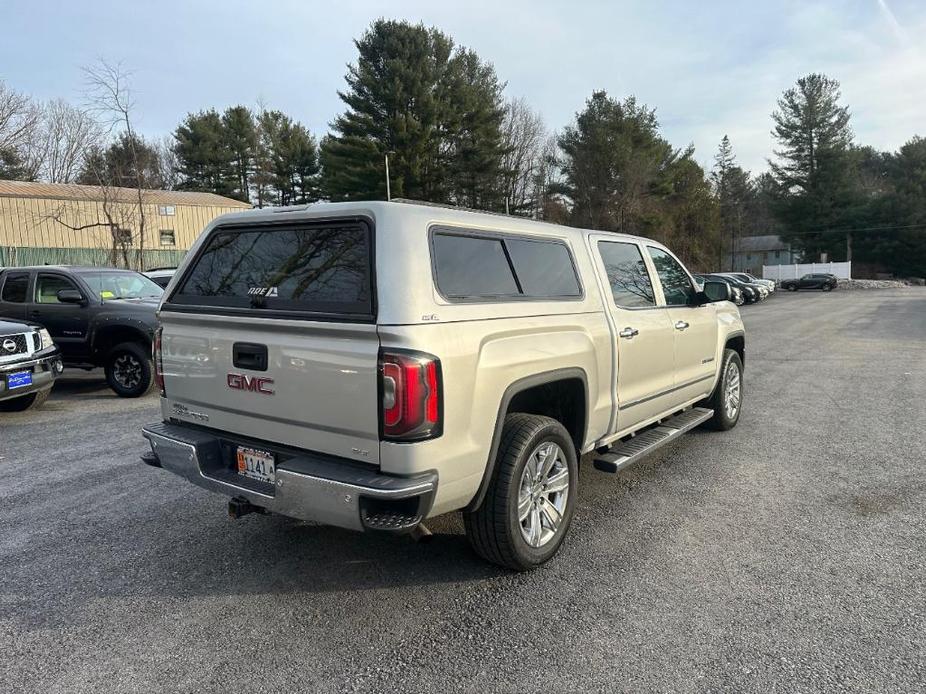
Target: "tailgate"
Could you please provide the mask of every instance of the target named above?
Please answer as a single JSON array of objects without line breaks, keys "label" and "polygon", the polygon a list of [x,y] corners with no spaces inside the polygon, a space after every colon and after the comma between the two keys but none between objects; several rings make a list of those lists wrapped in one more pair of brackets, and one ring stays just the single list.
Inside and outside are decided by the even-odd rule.
[{"label": "tailgate", "polygon": [[[378,462],[379,423],[377,366],[379,343],[375,325],[246,318],[162,312],[162,355],[166,401],[165,417],[202,425],[232,434],[373,463]],[[266,355],[266,369],[254,363]]]},{"label": "tailgate", "polygon": [[379,425],[378,348],[373,290],[373,232],[371,220],[351,218],[271,224],[247,223],[219,226],[207,232],[161,307],[161,344],[165,391],[165,417],[200,424],[236,435],[373,463],[378,462]]}]

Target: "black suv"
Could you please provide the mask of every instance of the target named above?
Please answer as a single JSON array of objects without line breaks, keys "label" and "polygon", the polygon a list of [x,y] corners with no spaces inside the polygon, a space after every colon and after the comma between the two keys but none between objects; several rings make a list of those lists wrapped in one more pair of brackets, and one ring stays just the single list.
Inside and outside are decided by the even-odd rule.
[{"label": "black suv", "polygon": [[0,271],[0,318],[35,322],[46,328],[61,352],[65,365],[88,369],[103,366],[109,386],[121,397],[137,397],[149,392],[153,382],[151,348],[156,322],[156,309],[163,290],[140,273],[112,268],[64,266],[42,266],[36,267],[10,268]]},{"label": "black suv", "polygon": [[830,291],[836,287],[838,283],[836,275],[825,273],[804,274],[800,279],[782,280],[778,285],[783,289],[791,291],[796,291],[800,289],[820,289],[823,291]]}]

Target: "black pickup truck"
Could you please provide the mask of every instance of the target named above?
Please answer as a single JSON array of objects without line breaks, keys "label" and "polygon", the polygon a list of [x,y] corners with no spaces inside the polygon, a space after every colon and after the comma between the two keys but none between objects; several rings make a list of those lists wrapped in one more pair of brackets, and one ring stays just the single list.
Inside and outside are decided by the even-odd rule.
[{"label": "black pickup truck", "polygon": [[65,365],[87,369],[103,366],[109,386],[121,397],[138,397],[148,392],[153,384],[151,348],[156,322],[156,308],[163,290],[140,273],[112,268],[65,266],[6,268],[0,272],[0,317],[39,324],[48,330],[60,350]]}]

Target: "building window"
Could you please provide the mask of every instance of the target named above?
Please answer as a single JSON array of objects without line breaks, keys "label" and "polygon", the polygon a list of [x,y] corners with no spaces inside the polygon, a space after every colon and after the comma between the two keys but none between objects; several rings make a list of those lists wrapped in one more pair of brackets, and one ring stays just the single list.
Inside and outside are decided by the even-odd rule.
[{"label": "building window", "polygon": [[158,211],[160,216],[175,216],[175,206],[171,205],[160,205]]},{"label": "building window", "polygon": [[130,229],[122,228],[115,228],[113,232],[114,238],[116,242],[126,244],[131,243],[132,239],[132,232]]},{"label": "building window", "polygon": [[175,235],[174,230],[166,229],[161,229],[159,233],[160,233],[160,246],[176,246]]},{"label": "building window", "polygon": [[780,252],[781,251],[777,250],[775,252],[775,258],[778,259],[780,258]]},{"label": "building window", "polygon": [[749,262],[752,260],[752,255],[747,253],[746,256],[746,261]]}]

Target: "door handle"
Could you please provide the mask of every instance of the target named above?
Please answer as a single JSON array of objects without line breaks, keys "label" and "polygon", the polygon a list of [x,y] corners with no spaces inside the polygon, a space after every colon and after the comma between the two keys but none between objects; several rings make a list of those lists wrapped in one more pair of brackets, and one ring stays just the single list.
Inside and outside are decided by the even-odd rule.
[{"label": "door handle", "polygon": [[42,315],[40,314],[42,313],[38,310],[34,310],[30,311],[30,316],[35,317]]},{"label": "door handle", "polygon": [[233,364],[235,367],[258,371],[266,371],[268,367],[268,352],[267,345],[251,343],[237,342],[233,344]]},{"label": "door handle", "polygon": [[678,330],[683,331],[689,327],[689,323],[688,323],[684,321],[680,320],[675,323],[675,328]]},{"label": "door handle", "polygon": [[619,332],[619,337],[627,339],[631,339],[640,332],[636,329],[631,327],[627,327]]}]

